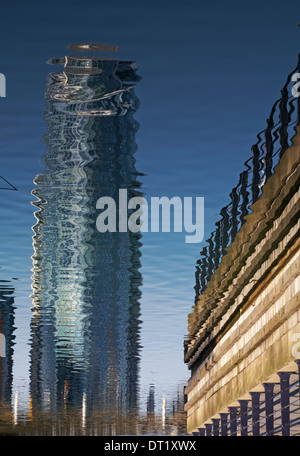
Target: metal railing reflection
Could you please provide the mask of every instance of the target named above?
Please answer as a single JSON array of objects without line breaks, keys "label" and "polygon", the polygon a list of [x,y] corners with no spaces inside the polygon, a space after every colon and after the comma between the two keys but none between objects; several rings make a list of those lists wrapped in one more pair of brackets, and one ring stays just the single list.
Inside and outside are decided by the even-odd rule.
[{"label": "metal railing reflection", "polygon": [[246,221],[247,216],[251,211],[251,205],[257,201],[262,193],[264,185],[273,174],[276,166],[285,152],[292,144],[292,140],[296,133],[296,128],[300,122],[300,106],[299,97],[293,96],[294,74],[300,72],[300,55],[299,53],[297,66],[289,75],[281,93],[281,97],[274,104],[267,122],[267,128],[257,135],[258,140],[252,147],[252,155],[245,163],[246,169],[241,172],[237,186],[231,190],[229,204],[220,210],[221,219],[216,222],[216,228],[207,240],[207,244],[200,253],[201,257],[197,262],[195,276],[195,302],[206,289],[207,285],[218,266],[228,247],[234,240],[241,227]]}]

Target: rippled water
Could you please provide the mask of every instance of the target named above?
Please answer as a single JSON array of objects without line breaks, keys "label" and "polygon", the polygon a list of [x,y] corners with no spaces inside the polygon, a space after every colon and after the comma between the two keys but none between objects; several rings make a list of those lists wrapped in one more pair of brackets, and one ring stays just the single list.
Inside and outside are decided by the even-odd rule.
[{"label": "rippled water", "polygon": [[[8,1],[1,14],[1,71],[7,78],[7,98],[0,98],[0,173],[6,180],[1,180],[0,201],[0,333],[5,333],[6,357],[0,357],[0,432],[22,434],[113,434],[185,433],[184,399],[183,392],[189,373],[183,361],[183,343],[187,328],[187,316],[194,302],[195,264],[204,245],[184,243],[184,233],[99,233],[95,227],[97,199],[105,195],[118,199],[118,188],[128,189],[128,196],[205,196],[205,236],[212,232],[221,207],[228,205],[228,196],[247,159],[256,134],[265,127],[265,121],[298,51],[296,32],[291,30],[296,4],[283,12],[281,2],[272,2],[272,9],[256,0],[242,9],[237,1],[209,4],[192,0],[186,8],[179,1],[142,3],[137,1],[103,3],[90,0],[88,7],[77,0],[70,5],[63,1],[55,8],[52,2],[31,0],[17,7]],[[86,54],[79,49],[65,49],[69,43],[108,41],[120,46],[119,62],[95,58],[99,54],[92,50],[92,65],[81,66],[76,58],[67,62],[68,72],[62,70],[65,54]],[[52,58],[54,66],[44,65]],[[137,61],[138,69],[130,64]]]}]

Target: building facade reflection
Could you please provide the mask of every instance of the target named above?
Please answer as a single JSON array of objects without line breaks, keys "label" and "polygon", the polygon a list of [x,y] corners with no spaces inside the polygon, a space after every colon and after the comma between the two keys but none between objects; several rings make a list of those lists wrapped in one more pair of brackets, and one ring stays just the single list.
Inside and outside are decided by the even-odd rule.
[{"label": "building facade reflection", "polygon": [[37,186],[31,193],[38,199],[32,203],[37,209],[35,215],[37,222],[33,228],[33,312],[31,326],[31,389],[32,417],[39,413],[57,414],[62,410],[78,410],[84,414],[84,424],[92,416],[97,416],[106,423],[116,423],[115,417],[138,411],[140,342],[140,304],[141,288],[140,260],[141,234],[129,232],[99,232],[96,228],[96,201],[103,196],[110,196],[118,202],[119,189],[128,189],[128,198],[141,195],[134,155],[137,149],[135,137],[139,125],[134,118],[139,103],[133,89],[138,79],[135,63],[102,58],[75,55],[51,60],[51,64],[64,64],[63,72],[50,74],[47,87],[45,120],[47,128],[44,138],[46,149],[43,158],[44,172],[33,180]]},{"label": "building facade reflection", "polygon": [[15,311],[14,296],[15,290],[11,282],[7,280],[1,280],[0,283],[0,402],[2,412],[6,406],[10,410],[12,399],[13,369],[13,360],[15,332]]}]

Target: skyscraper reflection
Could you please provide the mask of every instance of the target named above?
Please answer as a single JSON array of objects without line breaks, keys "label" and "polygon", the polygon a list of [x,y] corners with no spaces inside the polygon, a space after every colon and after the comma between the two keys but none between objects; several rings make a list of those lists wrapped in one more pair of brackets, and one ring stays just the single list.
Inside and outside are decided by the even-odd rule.
[{"label": "skyscraper reflection", "polygon": [[[54,59],[49,63],[64,65],[63,72],[50,74],[47,85],[45,118],[47,129],[44,139],[47,149],[43,156],[44,172],[33,180],[37,187],[31,193],[38,199],[32,203],[37,209],[35,215],[37,222],[33,228],[33,312],[31,326],[31,396],[33,417],[41,413],[57,414],[66,409],[84,413],[84,423],[88,422],[90,416],[115,425],[119,417],[138,410],[140,341],[140,287],[142,282],[140,258],[141,234],[129,232],[98,232],[96,228],[96,201],[102,196],[110,196],[118,202],[119,189],[128,188],[128,198],[141,195],[134,155],[136,151],[135,135],[139,125],[133,117],[138,107],[138,100],[134,92],[134,85],[139,80],[134,63],[99,57],[74,56]],[[103,433],[112,431],[103,429]]]},{"label": "skyscraper reflection", "polygon": [[13,350],[15,336],[14,334],[15,328],[14,324],[15,318],[14,294],[15,290],[10,281],[4,280],[0,280],[0,360],[0,404],[2,412],[6,406],[10,409],[11,405],[12,395],[13,365],[13,356],[14,348]]}]

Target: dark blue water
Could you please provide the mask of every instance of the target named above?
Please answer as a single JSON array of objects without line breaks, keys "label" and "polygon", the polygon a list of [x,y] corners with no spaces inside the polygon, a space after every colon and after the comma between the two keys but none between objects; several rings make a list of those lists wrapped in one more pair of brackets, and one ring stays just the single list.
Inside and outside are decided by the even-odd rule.
[{"label": "dark blue water", "polygon": [[[202,245],[185,243],[184,233],[144,233],[141,240],[121,240],[115,252],[134,251],[141,264],[133,270],[128,256],[122,268],[115,257],[111,270],[103,270],[104,261],[97,254],[84,269],[86,275],[81,277],[82,268],[67,277],[69,290],[73,279],[73,302],[83,305],[84,327],[65,337],[61,356],[74,361],[76,368],[62,361],[62,367],[42,350],[49,340],[60,340],[56,333],[51,339],[47,329],[52,317],[47,314],[42,322],[33,318],[35,283],[42,283],[40,290],[53,312],[62,296],[57,277],[47,274],[60,250],[55,232],[61,211],[54,203],[65,199],[62,188],[38,191],[33,181],[38,174],[52,174],[42,158],[49,155],[49,141],[40,142],[46,131],[52,128],[44,117],[47,108],[45,101],[47,78],[53,68],[45,63],[48,59],[67,55],[69,43],[92,42],[112,43],[119,46],[118,59],[136,62],[141,80],[135,84],[134,92],[140,103],[133,116],[140,126],[135,135],[135,166],[144,196],[203,196],[205,200],[205,237],[212,231],[221,207],[227,204],[228,198],[259,131],[263,130],[273,102],[278,98],[287,74],[295,65],[298,51],[299,33],[295,18],[300,5],[294,0],[283,11],[281,2],[241,4],[236,1],[207,3],[192,0],[188,2],[106,2],[27,2],[21,5],[7,4],[2,8],[0,34],[1,73],[6,74],[7,96],[0,99],[0,175],[9,180],[19,191],[0,190],[0,279],[2,302],[6,305],[13,346],[12,366],[7,365],[7,393],[13,405],[19,403],[14,420],[30,421],[34,402],[32,390],[36,392],[36,403],[52,404],[52,391],[40,380],[43,363],[59,375],[52,378],[59,386],[64,400],[76,403],[81,410],[89,404],[86,381],[94,375],[89,371],[78,379],[79,364],[95,365],[101,359],[84,341],[93,340],[94,346],[100,347],[99,333],[108,341],[107,324],[88,310],[103,292],[102,285],[119,297],[102,299],[109,306],[106,315],[113,310],[108,302],[120,302],[120,297],[139,309],[132,328],[117,339],[112,337],[113,348],[105,351],[116,371],[112,374],[107,363],[103,371],[111,373],[102,383],[97,380],[97,390],[105,395],[110,388],[130,390],[132,399],[119,399],[127,411],[135,403],[129,422],[139,423],[136,413],[142,417],[153,410],[161,432],[167,424],[161,417],[165,406],[167,417],[175,419],[173,411],[182,409],[182,392],[189,375],[183,360],[183,342],[187,329],[187,318],[194,301],[195,267]],[[43,208],[51,212],[43,226],[49,234],[40,233],[47,263],[33,271],[35,243],[33,226],[37,223],[34,213],[38,208],[31,203],[40,198],[51,202]],[[139,348],[134,353],[125,350],[123,362],[113,358],[120,350],[126,333],[137,338],[125,343]],[[78,236],[71,249],[76,258],[94,242]],[[98,432],[114,432],[113,413],[107,405],[100,408],[108,413],[102,420],[112,426]],[[121,185],[133,184],[135,172],[130,166]],[[89,215],[78,211],[77,225],[86,226]],[[137,361],[126,378],[124,365],[130,357]],[[90,201],[91,207],[100,193],[95,183]],[[109,286],[109,280],[123,284],[122,292]],[[134,275],[135,289],[124,290]],[[75,374],[66,380],[64,371],[67,367]],[[55,417],[58,411],[49,407],[48,414]],[[147,432],[140,423],[135,433]],[[95,182],[103,181],[103,177],[94,173]],[[118,270],[130,271],[130,275],[118,275]],[[109,378],[121,378],[116,386]],[[77,181],[75,195],[81,198]],[[98,288],[88,288],[93,283],[98,283]],[[125,163],[121,156],[116,163]],[[118,432],[127,432],[123,425]],[[38,413],[46,413],[37,406]],[[34,276],[42,271],[44,276]]]}]

